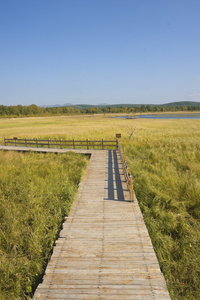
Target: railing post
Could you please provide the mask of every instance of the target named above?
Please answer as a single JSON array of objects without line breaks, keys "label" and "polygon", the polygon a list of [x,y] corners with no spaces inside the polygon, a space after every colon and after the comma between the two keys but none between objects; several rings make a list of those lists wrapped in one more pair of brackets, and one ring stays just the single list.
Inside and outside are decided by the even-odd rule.
[{"label": "railing post", "polygon": [[102,150],[104,150],[104,140],[102,138]]},{"label": "railing post", "polygon": [[13,138],[15,139],[15,146],[17,146],[17,137]]},{"label": "railing post", "polygon": [[87,138],[86,142],[87,140],[87,150],[89,150],[89,142]]},{"label": "railing post", "polygon": [[130,177],[130,189],[131,197],[131,201],[135,200],[134,199],[133,194],[134,196],[133,187],[133,179],[131,174]]},{"label": "railing post", "polygon": [[27,143],[27,138],[25,138],[25,140],[26,148],[28,146]]},{"label": "railing post", "polygon": [[73,149],[75,149],[75,140],[73,138]]},{"label": "railing post", "polygon": [[62,139],[60,139],[60,149],[62,149]]},{"label": "railing post", "polygon": [[48,139],[48,148],[50,148],[50,139]]},{"label": "railing post", "polygon": [[6,137],[4,137],[4,144],[6,147]]},{"label": "railing post", "polygon": [[38,147],[38,139],[37,137],[36,141],[37,149]]},{"label": "railing post", "polygon": [[120,140],[118,138],[117,144],[121,160],[123,170],[126,182],[127,182],[127,185],[130,192],[130,199],[133,203],[134,199],[134,197],[135,193],[134,195],[133,182],[133,178],[131,174],[130,175],[130,170],[128,166],[124,155],[123,152],[122,148],[120,144]]}]

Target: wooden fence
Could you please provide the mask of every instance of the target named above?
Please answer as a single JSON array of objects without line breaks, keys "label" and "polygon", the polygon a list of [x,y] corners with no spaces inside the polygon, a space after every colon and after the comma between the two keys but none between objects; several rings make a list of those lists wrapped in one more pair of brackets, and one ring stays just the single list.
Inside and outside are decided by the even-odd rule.
[{"label": "wooden fence", "polygon": [[117,141],[117,147],[120,155],[123,171],[127,185],[128,189],[130,193],[130,197],[131,201],[134,201],[135,193],[134,195],[133,182],[133,178],[131,174],[130,175],[130,170],[128,166],[124,155],[123,152],[120,142],[119,138]]},{"label": "wooden fence", "polygon": [[117,149],[117,145],[118,145],[117,139],[113,140],[103,140],[105,139],[97,140],[88,140],[90,139],[82,140],[74,140],[76,139],[70,140],[64,140],[60,139],[56,140],[56,139],[53,140],[49,139],[45,140],[35,139],[30,139],[24,138],[26,139],[22,139],[15,137],[11,138],[4,138],[4,142],[5,146],[11,145],[16,146],[37,147],[45,147],[52,148],[50,147],[58,148],[63,149],[61,148],[78,149],[82,148],[85,149],[103,149],[101,150],[108,149]]}]

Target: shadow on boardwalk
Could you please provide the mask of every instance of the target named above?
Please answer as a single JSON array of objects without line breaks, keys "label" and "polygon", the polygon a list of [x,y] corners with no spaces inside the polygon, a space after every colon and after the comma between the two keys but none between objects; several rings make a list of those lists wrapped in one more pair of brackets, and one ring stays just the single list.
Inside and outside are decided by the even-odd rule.
[{"label": "shadow on boardwalk", "polygon": [[108,182],[107,186],[108,192],[108,198],[103,199],[105,200],[122,201],[124,201],[125,200],[123,190],[119,167],[116,150],[112,151],[113,150],[109,150],[108,153]]}]

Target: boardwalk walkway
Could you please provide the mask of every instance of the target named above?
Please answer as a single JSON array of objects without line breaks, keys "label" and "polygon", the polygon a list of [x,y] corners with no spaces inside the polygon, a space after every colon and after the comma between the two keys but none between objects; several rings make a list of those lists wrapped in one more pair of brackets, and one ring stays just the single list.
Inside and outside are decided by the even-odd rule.
[{"label": "boardwalk walkway", "polygon": [[[33,298],[34,300],[39,299],[66,299],[111,300],[109,299],[122,300],[130,299],[139,300],[169,300],[170,298],[165,281],[161,272],[145,225],[137,201],[133,203],[129,201],[129,194],[122,173],[117,151],[113,150],[104,151],[94,150],[87,151],[82,150],[81,153],[92,153],[92,154],[87,174],[81,183],[79,189],[79,194],[72,207],[70,214],[63,225],[63,228],[57,241],[50,261],[47,267],[43,281],[38,287]],[[66,152],[66,150],[60,150],[59,152]]]}]

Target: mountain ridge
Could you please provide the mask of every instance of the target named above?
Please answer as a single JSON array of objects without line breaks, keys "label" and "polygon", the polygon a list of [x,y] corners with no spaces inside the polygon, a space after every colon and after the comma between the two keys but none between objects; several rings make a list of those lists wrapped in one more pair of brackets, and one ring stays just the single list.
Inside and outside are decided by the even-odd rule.
[{"label": "mountain ridge", "polygon": [[39,107],[42,107],[46,108],[49,107],[71,107],[79,109],[92,108],[113,107],[132,107],[151,106],[158,106],[163,107],[168,106],[166,107],[175,106],[200,106],[200,102],[194,101],[179,101],[175,102],[171,102],[163,104],[129,104],[108,104],[104,103],[96,105],[88,104],[75,104],[67,103],[62,105],[58,104],[52,105],[43,105]]}]

